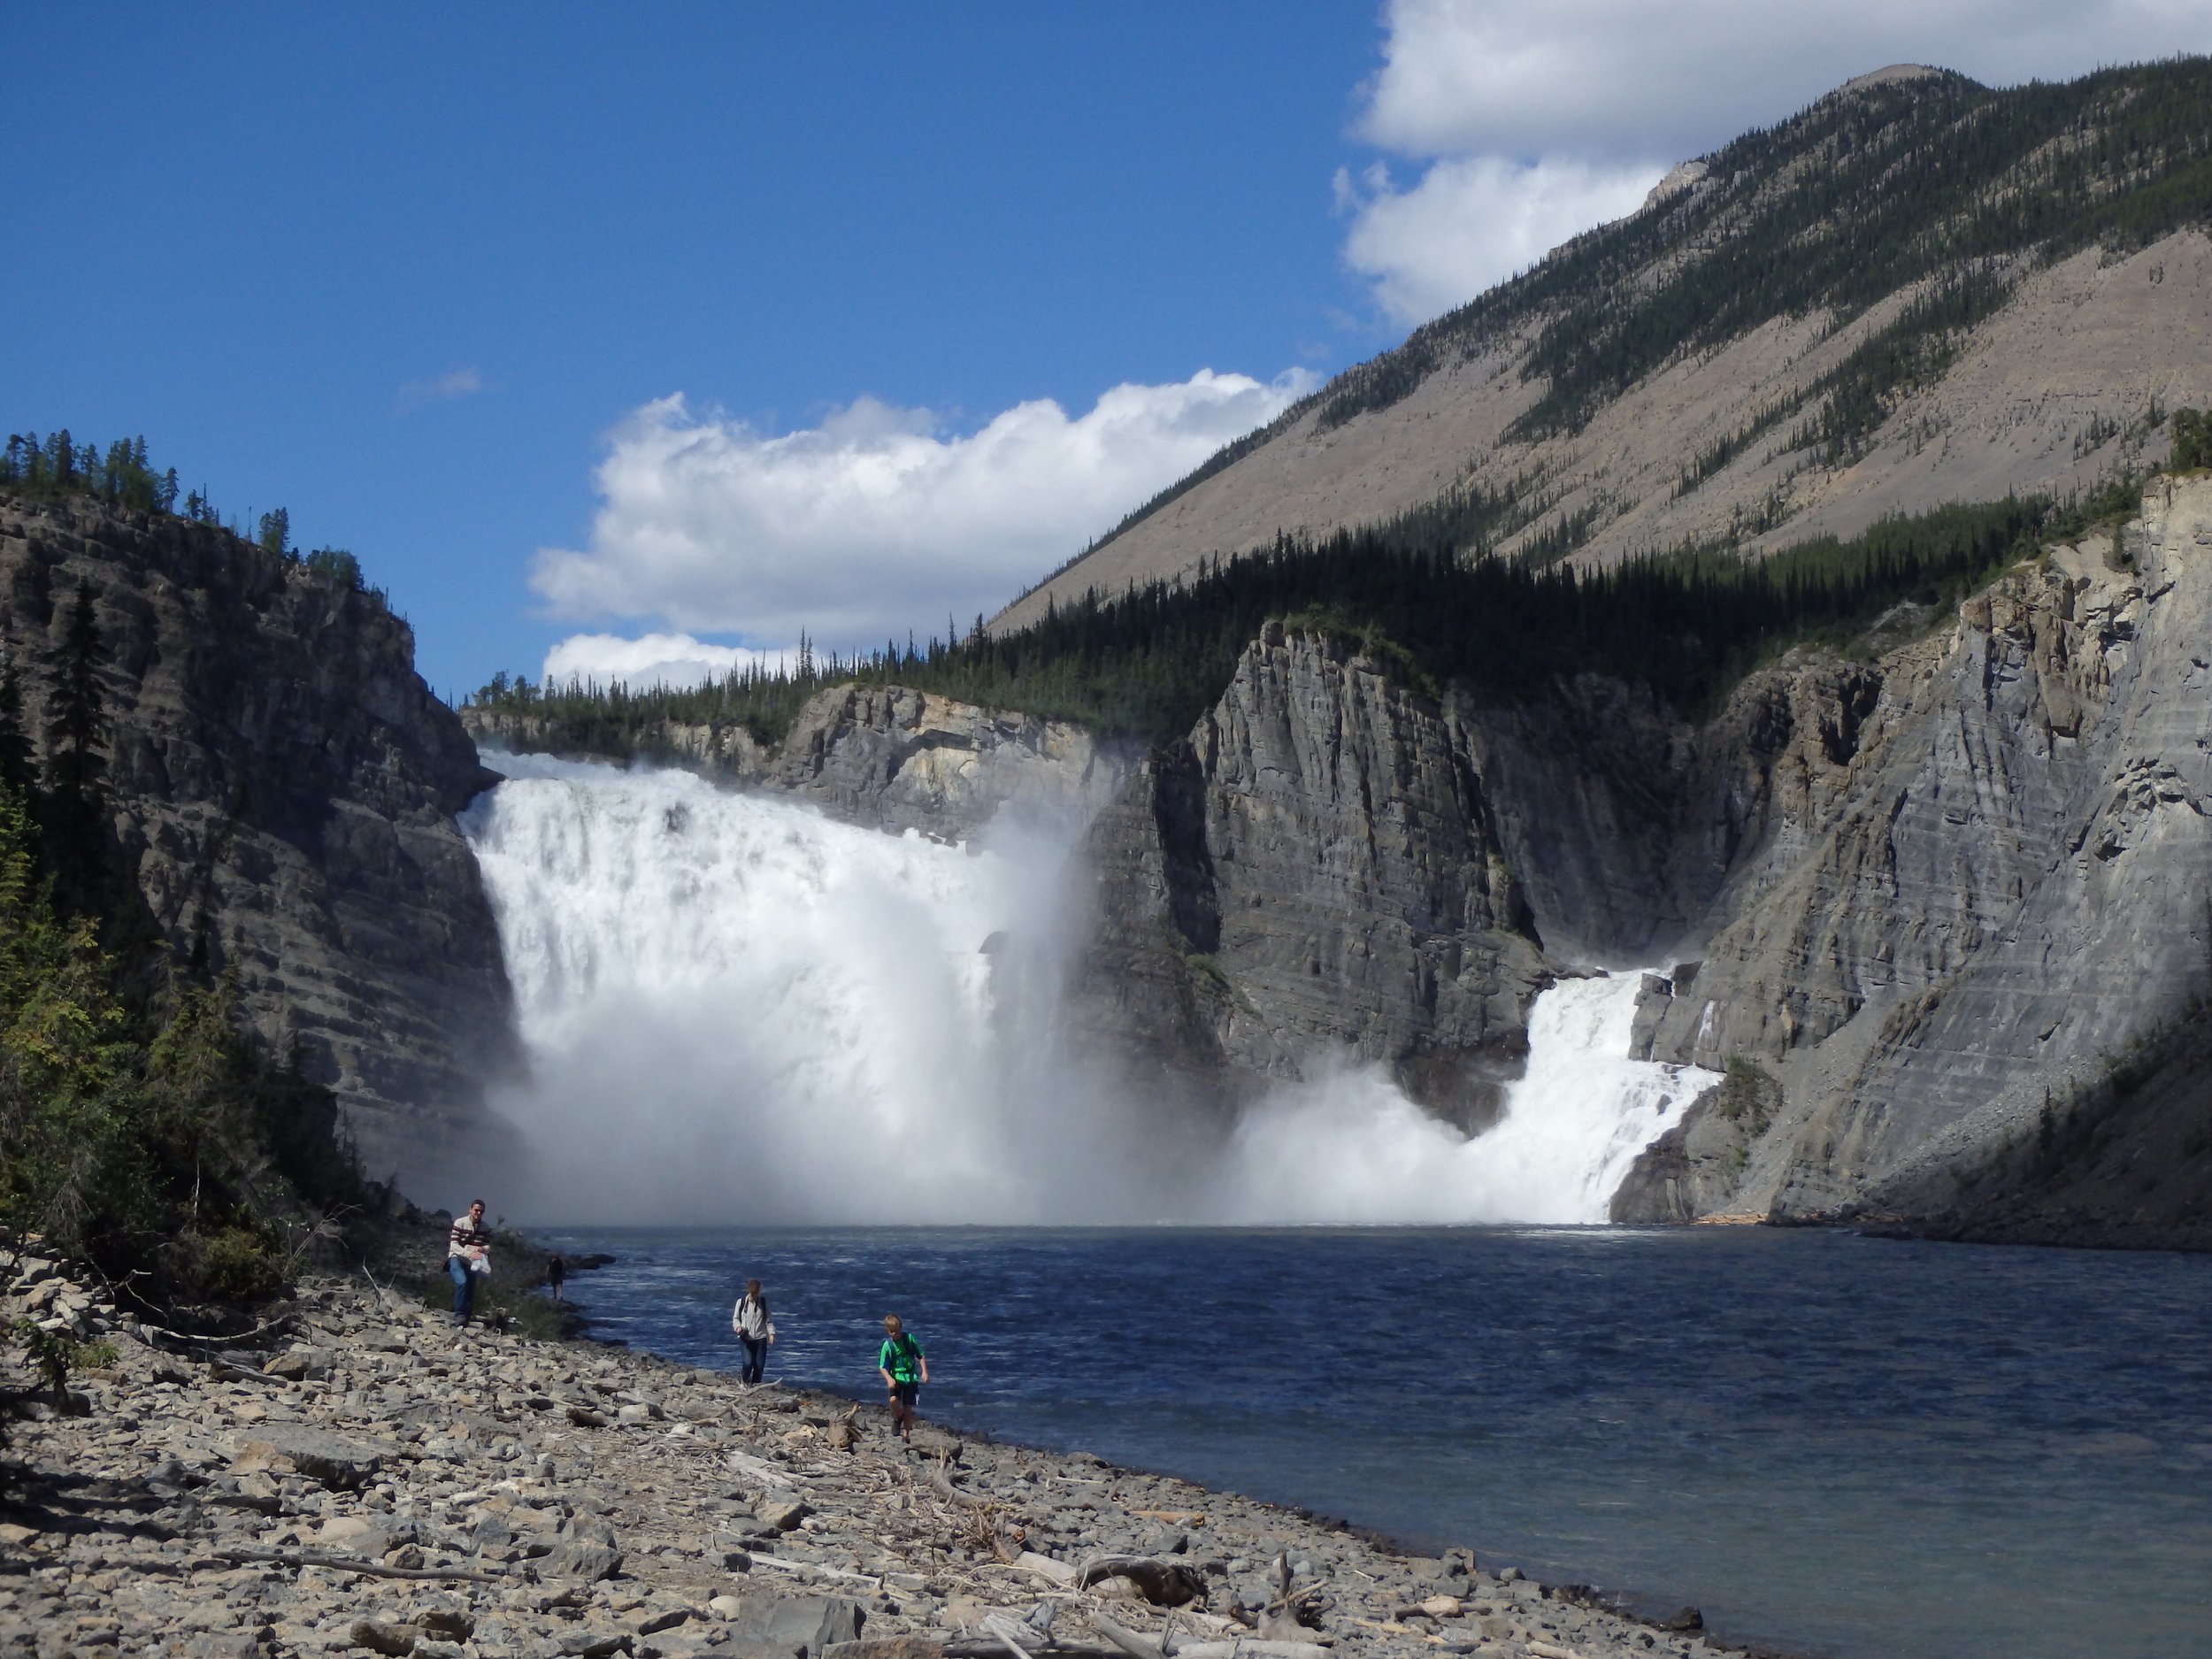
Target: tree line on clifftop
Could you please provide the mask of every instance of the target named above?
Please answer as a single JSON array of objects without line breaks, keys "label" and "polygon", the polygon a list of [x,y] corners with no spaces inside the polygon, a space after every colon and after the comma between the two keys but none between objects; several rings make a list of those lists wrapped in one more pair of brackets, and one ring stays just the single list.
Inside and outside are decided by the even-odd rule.
[{"label": "tree line on clifftop", "polygon": [[179,507],[180,480],[173,466],[155,473],[144,436],[116,440],[105,447],[75,442],[70,431],[63,427],[42,441],[35,431],[9,434],[0,456],[0,494],[44,501],[85,496],[108,504],[219,527],[273,555],[307,569],[340,586],[363,593],[382,605],[389,603],[383,590],[367,586],[357,557],[349,550],[329,546],[303,551],[292,544],[289,511],[282,506],[259,515],[250,537],[240,523],[219,515],[202,488],[188,492]]},{"label": "tree line on clifftop", "polygon": [[[2122,478],[2080,499],[2009,498],[1887,519],[1849,539],[1821,537],[1758,559],[1720,547],[1641,556],[1600,571],[1461,550],[1488,507],[1425,508],[1386,525],[1313,539],[1287,535],[1238,558],[1206,560],[1194,574],[1057,607],[1019,633],[985,628],[846,656],[803,649],[795,663],[753,666],[690,687],[537,683],[503,672],[470,699],[473,706],[521,717],[512,741],[524,747],[621,757],[668,755],[667,726],[742,726],[764,744],[780,742],[798,710],[819,689],[846,682],[897,684],[984,705],[1079,721],[1102,733],[1163,746],[1182,737],[1225,691],[1244,651],[1270,620],[1347,636],[1408,685],[1433,696],[1449,688],[1492,703],[1537,695],[1555,678],[1591,671],[1648,686],[1685,718],[1706,718],[1746,674],[1790,647],[1812,642],[1846,649],[1886,616],[1929,619],[2045,545],[2133,514],[2140,483]],[[2205,431],[2204,417],[2187,410],[2175,414],[2177,443]]]}]

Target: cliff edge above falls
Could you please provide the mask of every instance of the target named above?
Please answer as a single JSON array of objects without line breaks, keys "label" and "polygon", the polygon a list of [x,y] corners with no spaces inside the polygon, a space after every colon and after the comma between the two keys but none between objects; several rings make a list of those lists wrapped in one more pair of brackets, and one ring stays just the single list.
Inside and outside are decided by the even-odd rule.
[{"label": "cliff edge above falls", "polygon": [[28,730],[42,731],[62,632],[81,582],[91,588],[101,645],[101,684],[111,724],[104,753],[112,829],[155,925],[180,954],[204,941],[217,965],[234,971],[247,1015],[271,1043],[293,1048],[307,1075],[335,1091],[372,1175],[398,1171],[411,1191],[484,1122],[481,1086],[512,1060],[508,989],[494,918],[454,814],[490,781],[461,725],[414,672],[412,632],[376,597],[275,557],[213,526],[91,503],[0,500],[0,640],[24,676]]},{"label": "cliff edge above falls", "polygon": [[[911,828],[941,840],[966,841],[1001,819],[1047,835],[1072,839],[1118,787],[1136,760],[1129,746],[1098,738],[1082,726],[1015,711],[988,709],[896,685],[846,683],[824,688],[807,702],[780,743],[770,749],[737,723],[664,723],[643,746],[642,759],[695,771],[710,778],[781,793],[810,802],[833,817],[894,833]],[[549,741],[545,721],[531,715],[471,706],[458,711],[464,727],[488,748],[541,749]]]}]

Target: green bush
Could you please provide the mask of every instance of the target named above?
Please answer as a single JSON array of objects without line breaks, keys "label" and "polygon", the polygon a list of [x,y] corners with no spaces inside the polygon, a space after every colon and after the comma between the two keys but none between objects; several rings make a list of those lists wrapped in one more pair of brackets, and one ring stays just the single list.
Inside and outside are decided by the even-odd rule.
[{"label": "green bush", "polygon": [[1755,1062],[1741,1055],[1731,1055],[1724,1059],[1724,1075],[1714,1107],[1725,1120],[1739,1125],[1748,1140],[1755,1140],[1769,1127],[1781,1090],[1777,1080]]},{"label": "green bush", "polygon": [[113,1343],[104,1340],[91,1342],[81,1341],[63,1333],[46,1331],[27,1317],[18,1320],[9,1333],[24,1349],[30,1364],[58,1403],[66,1397],[68,1380],[71,1375],[112,1366],[119,1357]]},{"label": "green bush", "polygon": [[[360,1201],[366,1188],[335,1131],[334,1102],[241,1030],[234,980],[196,981],[188,969],[141,949],[133,966],[102,949],[98,918],[59,909],[47,849],[20,794],[0,786],[0,1228],[43,1234],[58,1252],[90,1263],[143,1297],[184,1296],[250,1304],[280,1292],[288,1271],[270,1217]],[[125,908],[111,891],[110,916]]]},{"label": "green bush", "polygon": [[266,1233],[258,1228],[233,1225],[195,1239],[196,1277],[204,1294],[220,1302],[248,1305],[265,1301],[282,1292],[289,1279],[286,1262]]},{"label": "green bush", "polygon": [[2212,416],[2193,408],[2175,409],[2170,420],[2172,445],[2171,467],[2177,472],[2212,468]]}]

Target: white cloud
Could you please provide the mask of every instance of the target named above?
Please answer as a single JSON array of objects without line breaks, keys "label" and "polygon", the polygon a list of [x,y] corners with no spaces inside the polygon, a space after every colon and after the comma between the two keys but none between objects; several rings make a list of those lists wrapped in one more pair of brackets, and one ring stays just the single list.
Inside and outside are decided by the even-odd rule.
[{"label": "white cloud", "polygon": [[1339,199],[1356,214],[1344,251],[1348,265],[1371,279],[1378,304],[1395,321],[1411,326],[1438,315],[1540,259],[1545,253],[1585,229],[1633,211],[1664,173],[1656,164],[1611,165],[1555,158],[1526,165],[1490,155],[1438,161],[1412,188],[1399,192],[1379,165],[1356,185],[1346,173],[1338,176]]},{"label": "white cloud", "polygon": [[2073,77],[2101,65],[2212,50],[2212,9],[2195,0],[1862,0],[1851,6],[1784,5],[1770,0],[1390,0],[1382,66],[1368,83],[1357,134],[1383,150],[1430,164],[1421,181],[1404,191],[1371,186],[1355,192],[1347,262],[1371,281],[1379,304],[1397,321],[1417,321],[1464,302],[1524,264],[1530,241],[1556,242],[1632,207],[1629,180],[1655,180],[1671,163],[1709,150],[1746,130],[1779,121],[1852,77],[1901,61],[1953,68],[1990,84]]},{"label": "white cloud", "polygon": [[475,395],[486,389],[486,383],[477,367],[468,365],[432,379],[411,380],[403,384],[396,395],[396,406],[401,413],[430,403],[452,401]]},{"label": "white cloud", "polygon": [[1994,84],[2078,76],[2099,65],[2212,49],[2212,13],[2198,0],[1858,0],[1849,6],[1781,5],[1774,0],[1391,0],[1383,66],[1371,83],[1360,132],[1378,146],[1409,156],[1558,155],[1684,157],[1712,148],[1753,126],[1772,124],[1855,76],[1898,62],[1930,63]]},{"label": "white cloud", "polygon": [[633,638],[607,634],[578,634],[557,642],[545,655],[541,676],[562,685],[574,679],[606,685],[619,681],[640,688],[659,684],[672,687],[691,687],[749,665],[775,666],[779,660],[795,658],[795,650],[760,650],[703,641],[687,634],[657,632]]},{"label": "white cloud", "polygon": [[1049,399],[1018,403],[971,434],[947,434],[933,414],[863,398],[811,428],[772,437],[733,419],[692,413],[680,394],[642,406],[615,431],[596,481],[603,500],[585,549],[541,549],[530,581],[554,615],[572,618],[632,618],[756,641],[794,641],[803,627],[822,642],[846,649],[939,630],[949,613],[964,632],[976,612],[988,613],[1227,442],[1272,419],[1313,383],[1302,370],[1268,382],[1203,369],[1181,384],[1116,386],[1075,419]]}]

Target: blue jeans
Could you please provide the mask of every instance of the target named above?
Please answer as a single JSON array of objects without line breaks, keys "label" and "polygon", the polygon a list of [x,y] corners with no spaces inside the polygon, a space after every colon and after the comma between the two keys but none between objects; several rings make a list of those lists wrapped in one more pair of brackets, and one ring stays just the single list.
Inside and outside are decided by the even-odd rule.
[{"label": "blue jeans", "polygon": [[467,1260],[458,1256],[451,1256],[447,1258],[447,1267],[454,1286],[452,1313],[457,1323],[466,1324],[472,1315],[476,1275],[472,1272]]},{"label": "blue jeans", "polygon": [[769,1345],[765,1338],[754,1338],[741,1335],[740,1340],[746,1356],[741,1370],[741,1380],[748,1384],[758,1384],[762,1380],[765,1357]]}]

